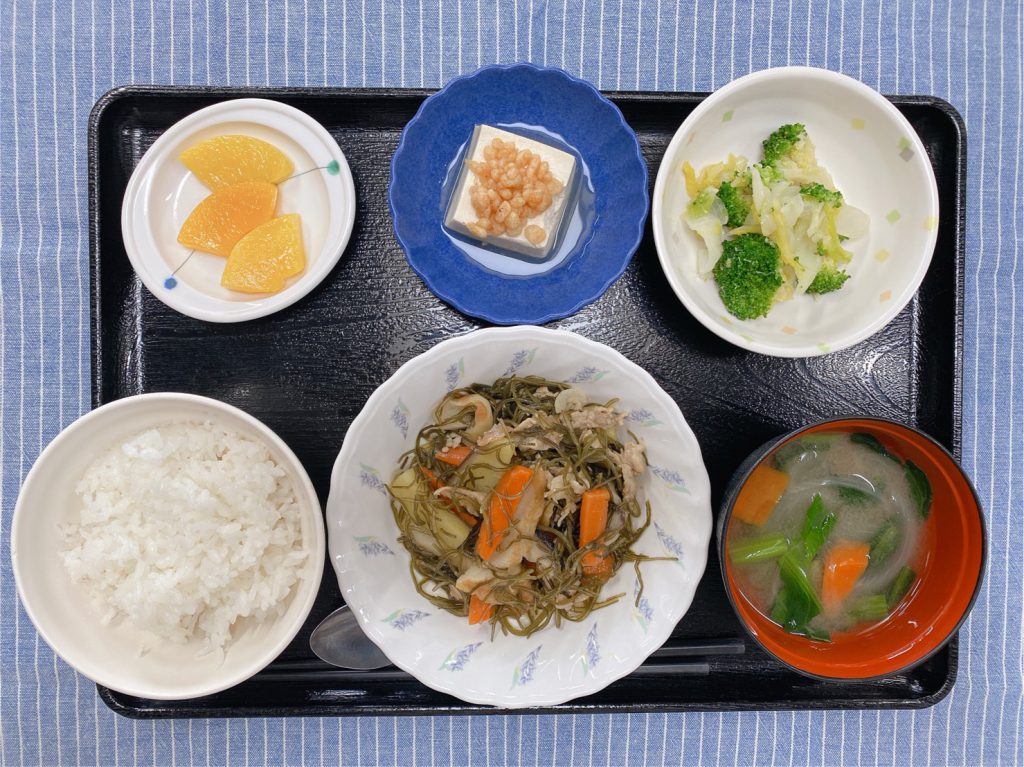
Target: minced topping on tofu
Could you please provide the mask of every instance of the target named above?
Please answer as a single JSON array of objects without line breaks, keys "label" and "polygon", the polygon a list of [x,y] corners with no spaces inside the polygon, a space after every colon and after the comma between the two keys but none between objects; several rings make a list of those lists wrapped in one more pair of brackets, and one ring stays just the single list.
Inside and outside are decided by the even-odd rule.
[{"label": "minced topping on tofu", "polygon": [[474,236],[484,239],[489,235],[507,234],[514,237],[522,233],[533,246],[542,244],[549,234],[541,227],[528,223],[530,219],[544,212],[551,206],[554,196],[562,191],[563,183],[552,175],[548,162],[528,149],[518,149],[514,142],[495,138],[484,149],[484,160],[467,162],[476,180],[470,190],[470,198],[478,220],[466,225]]}]

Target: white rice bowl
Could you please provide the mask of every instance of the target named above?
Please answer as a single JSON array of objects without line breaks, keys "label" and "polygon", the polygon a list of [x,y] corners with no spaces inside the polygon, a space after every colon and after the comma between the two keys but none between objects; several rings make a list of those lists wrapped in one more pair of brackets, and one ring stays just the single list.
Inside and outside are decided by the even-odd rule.
[{"label": "white rice bowl", "polygon": [[90,412],[66,428],[46,447],[24,481],[11,524],[11,556],[15,581],[26,613],[55,652],[89,679],[122,693],[148,699],[173,700],[212,694],[242,682],[269,664],[291,643],[308,616],[320,585],[326,549],[319,499],[301,463],[285,443],[257,419],[220,401],[188,394],[156,393],[120,399]]},{"label": "white rice bowl", "polygon": [[64,527],[69,546],[62,558],[73,581],[84,585],[105,623],[125,616],[136,627],[153,634],[154,644],[162,640],[183,644],[195,636],[204,637],[204,649],[220,652],[230,637],[232,625],[239,618],[263,619],[280,614],[284,600],[298,579],[307,554],[302,549],[298,502],[293,484],[265,447],[245,436],[208,423],[178,424],[149,429],[109,448],[89,466],[76,487],[82,505],[80,520]]}]

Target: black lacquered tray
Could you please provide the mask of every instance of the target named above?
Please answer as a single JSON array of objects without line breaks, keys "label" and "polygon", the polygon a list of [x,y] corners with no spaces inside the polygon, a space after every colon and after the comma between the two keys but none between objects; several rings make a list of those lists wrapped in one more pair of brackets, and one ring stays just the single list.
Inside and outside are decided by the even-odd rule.
[{"label": "black lacquered tray", "polygon": [[[242,408],[267,423],[296,451],[325,502],[331,467],[349,424],[373,390],[405,361],[446,338],[481,326],[437,300],[411,271],[393,234],[386,198],[390,160],[401,131],[428,93],[419,91],[127,87],[107,93],[96,105],[89,123],[92,305],[93,405],[148,391],[185,391],[217,398]],[[739,350],[706,331],[677,301],[659,267],[650,230],[626,273],[600,300],[555,325],[613,346],[649,371],[679,404],[702,445],[716,505],[730,473],[749,452],[773,436],[830,415],[861,413],[898,419],[924,429],[960,456],[965,153],[963,120],[949,104],[931,97],[899,97],[892,99],[921,135],[939,183],[941,222],[933,263],[917,297],[886,329],[851,349],[808,360],[775,359]],[[346,154],[354,176],[359,206],[353,237],[341,262],[322,284],[294,306],[268,318],[220,326],[187,318],[162,305],[136,278],[125,255],[119,224],[122,197],[131,171],[154,140],[177,119],[220,100],[245,96],[275,98],[302,109],[326,126]],[[790,672],[748,643],[746,653],[704,657],[709,673],[700,676],[671,656],[683,643],[743,637],[726,599],[714,550],[692,607],[668,641],[666,654],[602,691],[552,710],[566,712],[843,708],[914,708],[932,705],[948,693],[956,676],[956,642],[908,673],[873,682],[836,684],[816,681]],[[180,717],[452,713],[487,710],[430,690],[400,671],[354,672],[330,668],[312,656],[306,640],[317,622],[342,603],[331,568],[326,563],[323,584],[306,626],[278,660],[251,680],[214,696],[183,702],[142,700],[99,688],[100,696],[115,712],[134,717]],[[699,94],[621,94],[611,95],[638,134],[653,184],[663,152],[677,127],[702,98]]]}]

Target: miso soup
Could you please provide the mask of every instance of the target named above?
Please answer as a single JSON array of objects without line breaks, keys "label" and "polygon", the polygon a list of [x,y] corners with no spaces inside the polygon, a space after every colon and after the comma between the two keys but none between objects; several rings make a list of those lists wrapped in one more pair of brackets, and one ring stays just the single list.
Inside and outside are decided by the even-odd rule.
[{"label": "miso soup", "polygon": [[892,616],[917,582],[926,523],[931,503],[931,489],[926,475],[912,462],[893,455],[870,433],[813,433],[784,443],[750,475],[735,503],[725,546],[735,584],[757,610],[789,632],[828,642],[834,633],[866,629]]}]

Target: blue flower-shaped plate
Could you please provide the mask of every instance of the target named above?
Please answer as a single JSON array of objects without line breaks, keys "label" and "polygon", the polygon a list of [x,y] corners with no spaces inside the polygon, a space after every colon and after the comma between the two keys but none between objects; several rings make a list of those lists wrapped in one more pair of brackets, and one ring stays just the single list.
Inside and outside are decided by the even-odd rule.
[{"label": "blue flower-shaped plate", "polygon": [[[557,69],[520,64],[485,67],[472,74],[454,79],[445,88],[428,98],[406,127],[392,161],[389,200],[396,234],[412,268],[438,297],[464,313],[497,324],[540,324],[567,316],[597,299],[623,273],[640,242],[648,211],[647,172],[635,133],[626,123],[620,111],[590,84]],[[586,175],[587,208],[578,238],[568,241],[566,251],[549,262],[552,266],[525,264],[516,258],[491,254],[487,259],[474,259],[442,225],[451,187],[449,175],[478,123],[552,135],[572,147]]]}]

